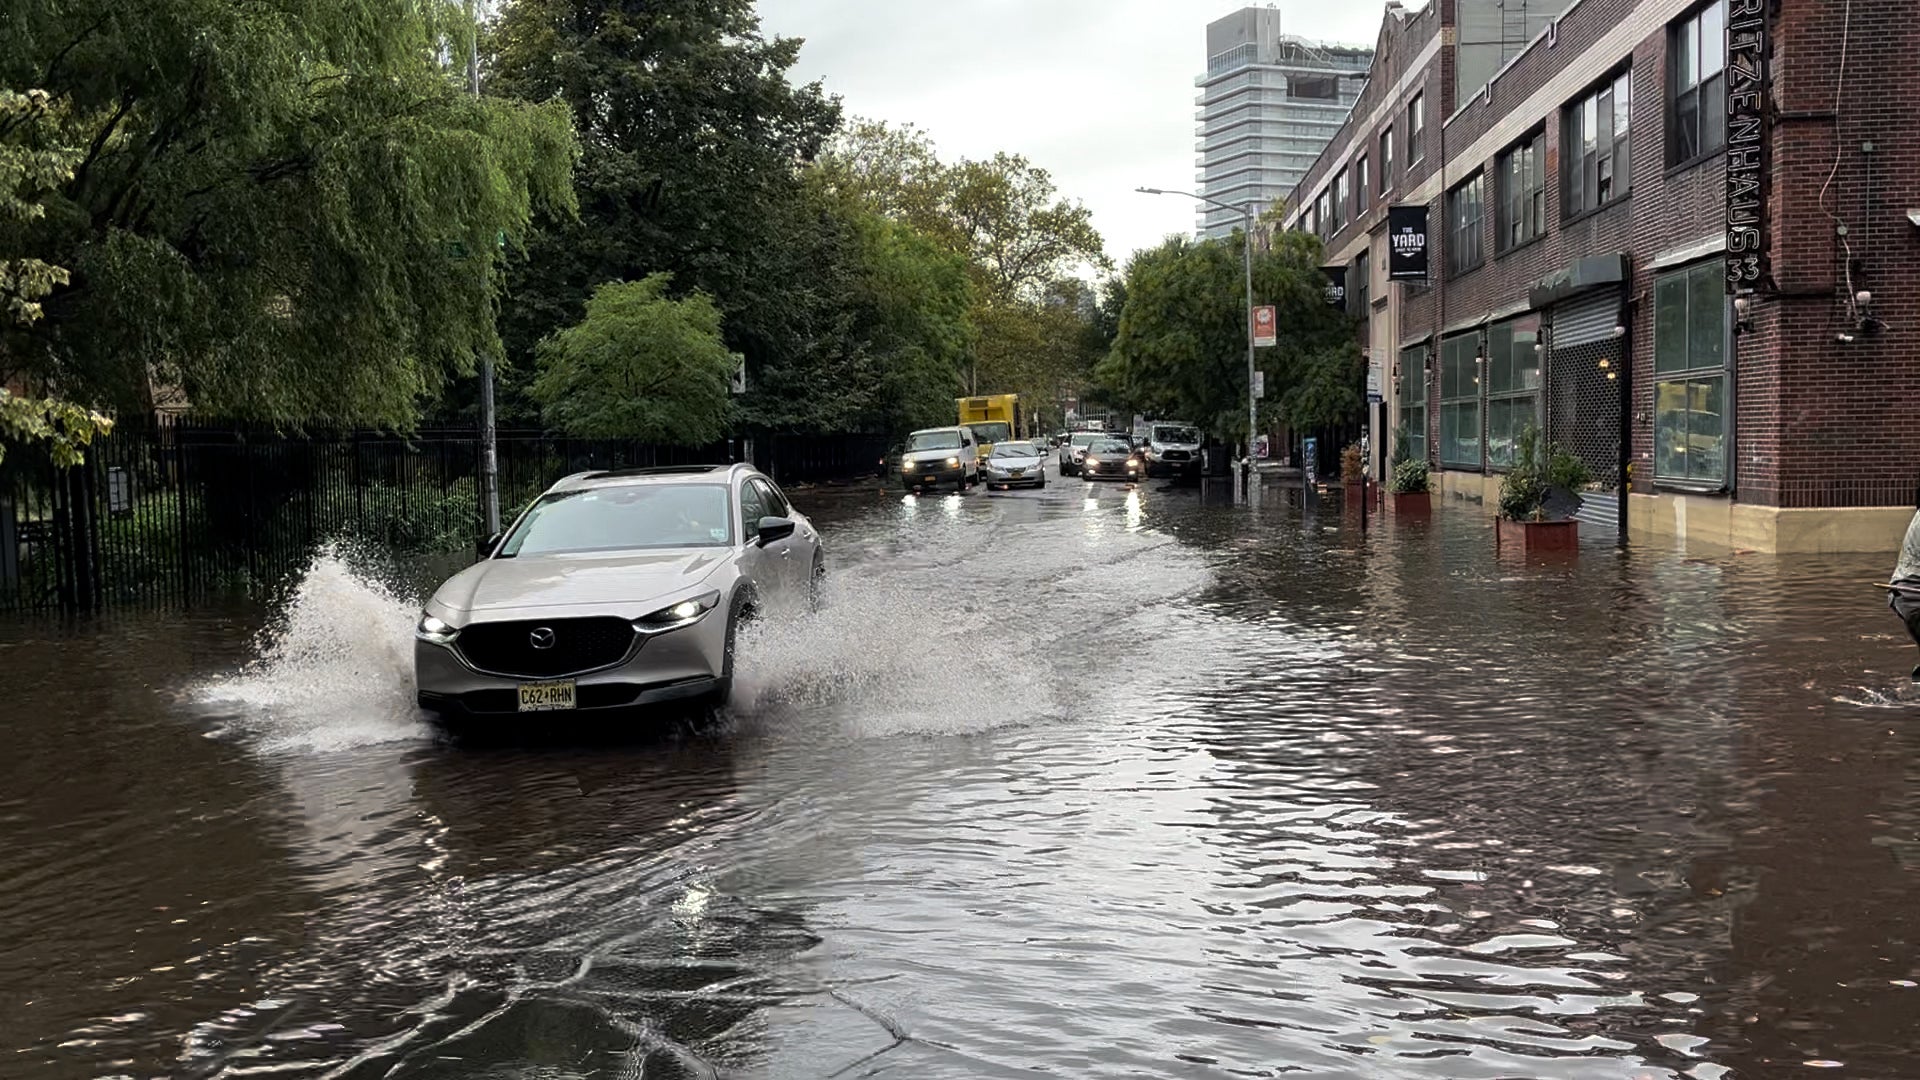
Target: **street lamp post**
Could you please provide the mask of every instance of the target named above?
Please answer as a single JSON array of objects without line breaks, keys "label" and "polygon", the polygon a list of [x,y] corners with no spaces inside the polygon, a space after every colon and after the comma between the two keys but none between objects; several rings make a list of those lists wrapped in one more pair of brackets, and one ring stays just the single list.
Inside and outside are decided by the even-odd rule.
[{"label": "street lamp post", "polygon": [[1249,462],[1253,454],[1253,443],[1257,433],[1257,417],[1255,340],[1252,259],[1253,228],[1255,219],[1251,204],[1239,207],[1193,192],[1142,187],[1135,189],[1141,193],[1156,195],[1181,195],[1223,209],[1240,213],[1243,220],[1243,249],[1245,276],[1245,308],[1243,316],[1247,334],[1247,395],[1249,427],[1246,449]]}]

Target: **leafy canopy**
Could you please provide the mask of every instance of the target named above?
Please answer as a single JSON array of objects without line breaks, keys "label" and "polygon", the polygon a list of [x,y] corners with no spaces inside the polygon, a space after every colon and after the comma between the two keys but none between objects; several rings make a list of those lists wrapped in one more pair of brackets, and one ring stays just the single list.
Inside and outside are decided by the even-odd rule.
[{"label": "leafy canopy", "polygon": [[362,0],[283,4],[205,0],[19,0],[0,26],[0,88],[44,87],[49,106],[0,130],[0,141],[36,154],[77,147],[71,173],[45,192],[43,217],[0,217],[0,259],[64,267],[71,278],[43,295],[44,318],[0,330],[0,374],[97,406],[136,411],[150,404],[156,388],[178,388],[200,409],[291,423],[311,421],[411,426],[421,401],[500,347],[493,323],[498,240],[521,238],[536,207],[564,217],[572,208],[573,137],[564,108],[469,97],[459,67],[473,33],[459,0]]},{"label": "leafy canopy", "polygon": [[542,341],[537,352],[538,373],[531,387],[550,427],[581,437],[628,437],[665,444],[695,446],[713,442],[724,436],[731,378],[741,360],[721,341],[721,314],[709,298],[698,292],[678,301],[667,297],[670,276],[656,273],[638,282],[605,284],[594,290],[582,321]]}]

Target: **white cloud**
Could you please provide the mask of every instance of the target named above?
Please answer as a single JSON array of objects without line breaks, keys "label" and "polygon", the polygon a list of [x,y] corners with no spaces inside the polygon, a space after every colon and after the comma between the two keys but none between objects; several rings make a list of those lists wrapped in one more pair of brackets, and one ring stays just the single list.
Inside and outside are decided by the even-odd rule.
[{"label": "white cloud", "polygon": [[[1205,68],[1205,24],[1244,6],[1232,0],[845,0],[759,0],[765,32],[807,40],[793,78],[801,82],[820,80],[854,114],[927,129],[944,158],[984,157],[1000,150],[1018,152],[1052,173],[1063,194],[1088,205],[1116,263],[1171,233],[1191,233],[1196,205],[1184,198],[1137,195],[1135,187],[1194,188],[1194,77]],[[1383,14],[1384,1],[1285,0],[1281,5],[1285,31],[1314,39],[1372,46]]]}]

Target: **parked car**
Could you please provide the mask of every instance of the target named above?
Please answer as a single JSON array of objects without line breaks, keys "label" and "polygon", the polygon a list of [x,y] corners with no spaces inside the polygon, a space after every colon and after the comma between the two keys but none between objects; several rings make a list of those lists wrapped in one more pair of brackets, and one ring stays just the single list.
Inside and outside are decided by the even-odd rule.
[{"label": "parked car", "polygon": [[1021,441],[1010,441],[994,445],[987,460],[986,482],[989,488],[998,487],[1006,490],[1018,485],[1045,488],[1046,476],[1044,467],[1045,453],[1036,443]]},{"label": "parked car", "polygon": [[748,464],[648,468],[578,473],[556,483],[523,512],[508,530],[484,543],[480,561],[443,583],[426,604],[416,626],[415,667],[418,704],[448,725],[527,718],[526,713],[601,712],[678,701],[724,706],[734,689],[736,634],[742,623],[764,612],[787,611],[816,600],[825,560],[820,537],[806,517],[791,508],[779,487]]},{"label": "parked car", "polygon": [[1113,437],[1102,437],[1090,443],[1080,465],[1080,474],[1089,480],[1100,479],[1139,479],[1141,472],[1141,462],[1125,438]]},{"label": "parked car", "polygon": [[1059,453],[1058,464],[1062,477],[1080,475],[1080,465],[1090,444],[1107,438],[1103,433],[1095,431],[1080,431],[1071,434]]},{"label": "parked car", "polygon": [[959,493],[977,484],[980,475],[976,436],[965,425],[916,431],[910,435],[900,464],[903,487],[910,491],[919,491],[951,483]]}]

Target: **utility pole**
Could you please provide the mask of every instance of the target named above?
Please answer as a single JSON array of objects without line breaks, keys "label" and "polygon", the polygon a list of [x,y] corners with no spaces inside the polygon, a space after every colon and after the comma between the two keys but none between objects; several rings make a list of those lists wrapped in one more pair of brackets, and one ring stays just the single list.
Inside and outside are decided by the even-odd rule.
[{"label": "utility pole", "polygon": [[[490,355],[483,353],[480,358],[481,398],[481,435],[480,496],[485,516],[485,535],[490,538],[501,531],[498,483],[498,470],[493,362]],[[477,38],[478,20],[474,0],[465,0],[465,9],[471,33],[470,50],[467,60],[467,74],[470,93],[476,100],[481,96]]]}]

